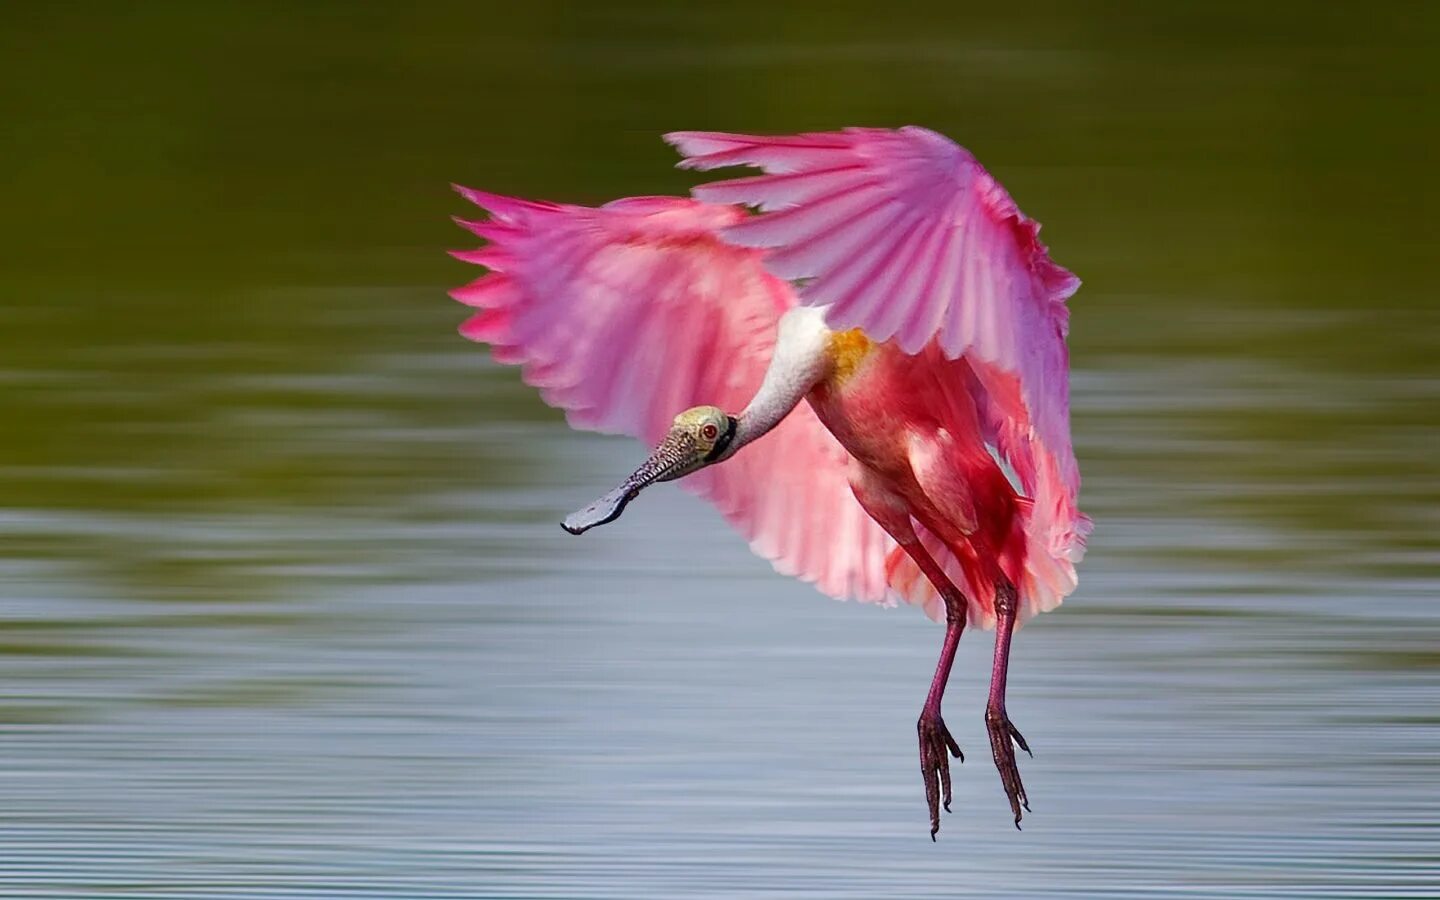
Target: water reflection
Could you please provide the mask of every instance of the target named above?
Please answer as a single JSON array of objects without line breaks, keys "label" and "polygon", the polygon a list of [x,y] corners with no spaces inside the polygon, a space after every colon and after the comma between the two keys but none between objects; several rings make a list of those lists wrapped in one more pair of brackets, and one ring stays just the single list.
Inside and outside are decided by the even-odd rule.
[{"label": "water reflection", "polygon": [[[1423,897],[1440,885],[1440,613],[1437,325],[1426,208],[1435,65],[1428,11],[1343,21],[1311,8],[1221,6],[1203,14],[1138,6],[1120,19],[1079,7],[1032,16],[932,7],[923,19],[733,7],[480,8],[458,3],[292,18],[161,4],[131,11],[7,11],[0,56],[9,90],[6,245],[22,249],[0,274],[0,399],[8,415],[0,478],[0,889],[22,897],[592,897],[873,896]],[[1024,768],[1036,813],[1016,835],[985,753],[980,711],[988,644],[964,642],[948,718],[969,754],[939,846],[929,845],[912,757],[913,723],[939,635],[917,613],[832,604],[768,571],[701,505],[672,490],[649,492],[621,526],[569,539],[555,523],[634,461],[627,442],[571,433],[520,384],[458,338],[444,285],[471,274],[445,260],[450,179],[577,200],[684,189],[654,133],[678,126],[787,130],[856,122],[924,121],[970,143],[1041,219],[1058,257],[1088,278],[1075,302],[1076,432],[1097,531],[1079,595],[1017,639],[1012,712],[1038,753]]]}]

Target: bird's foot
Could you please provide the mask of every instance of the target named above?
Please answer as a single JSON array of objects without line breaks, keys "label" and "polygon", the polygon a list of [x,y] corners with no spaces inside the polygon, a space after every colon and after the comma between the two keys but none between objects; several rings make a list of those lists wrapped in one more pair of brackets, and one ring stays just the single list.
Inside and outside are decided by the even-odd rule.
[{"label": "bird's foot", "polygon": [[951,792],[948,752],[963,762],[964,758],[959,746],[947,729],[938,711],[927,708],[922,713],[917,723],[920,763],[929,811],[932,842],[939,830],[939,816],[943,793],[943,804],[946,812],[950,812]]},{"label": "bird's foot", "polygon": [[993,757],[1013,813],[1015,825],[1019,829],[1023,811],[1029,812],[1028,800],[1016,764],[1015,745],[1033,757],[1029,747],[1020,732],[1009,720],[1003,706],[988,705],[985,715],[985,722],[991,745]]}]

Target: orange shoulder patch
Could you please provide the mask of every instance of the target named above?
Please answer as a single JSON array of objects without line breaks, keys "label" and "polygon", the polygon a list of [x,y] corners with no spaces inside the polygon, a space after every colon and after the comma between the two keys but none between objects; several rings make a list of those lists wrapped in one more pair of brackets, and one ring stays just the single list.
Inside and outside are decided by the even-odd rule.
[{"label": "orange shoulder patch", "polygon": [[843,383],[851,377],[874,348],[875,344],[861,329],[857,328],[834,333],[829,337],[828,350],[832,365],[831,382],[837,385]]}]

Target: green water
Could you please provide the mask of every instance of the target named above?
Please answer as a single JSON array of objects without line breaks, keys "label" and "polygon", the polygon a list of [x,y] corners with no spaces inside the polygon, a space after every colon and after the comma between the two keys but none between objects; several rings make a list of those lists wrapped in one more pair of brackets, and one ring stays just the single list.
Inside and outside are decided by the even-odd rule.
[{"label": "green water", "polygon": [[[10,4],[0,15],[0,894],[21,897],[1419,897],[1440,894],[1440,307],[1435,294],[1440,7],[1428,3],[728,4],[602,3],[227,4]],[[464,313],[443,292],[474,273],[443,254],[470,241],[447,217],[469,211],[447,184],[579,202],[688,189],[659,133],[681,128],[775,131],[911,123],[934,127],[970,147],[1044,226],[1054,256],[1086,281],[1073,303],[1074,429],[1096,531],[1077,595],[1019,637],[1010,711],[1038,754],[1021,762],[1036,814],[1015,834],[979,728],[987,639],[966,637],[946,715],[969,754],[938,847],[927,841],[912,730],[939,635],[918,613],[832,604],[754,561],[708,507],[659,491],[613,529],[571,540],[554,523],[633,463],[636,446],[572,432],[526,388],[453,333]]]}]

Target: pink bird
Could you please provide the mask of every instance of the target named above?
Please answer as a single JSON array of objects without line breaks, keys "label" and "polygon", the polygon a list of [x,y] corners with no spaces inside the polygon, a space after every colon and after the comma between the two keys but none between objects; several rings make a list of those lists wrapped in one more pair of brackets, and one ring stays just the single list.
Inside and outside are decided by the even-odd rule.
[{"label": "pink bird", "polygon": [[695,170],[748,164],[768,173],[698,186],[693,198],[626,198],[596,208],[521,200],[459,188],[491,218],[462,224],[489,244],[455,256],[491,270],[452,295],[480,311],[461,326],[463,336],[490,344],[498,362],[521,365],[523,378],[576,427],[635,436],[657,447],[637,470],[607,494],[563,522],[574,535],[613,520],[649,484],[676,479],[713,503],[759,555],[832,596],[891,605],[902,598],[946,623],[942,651],[916,727],[932,840],[952,796],[947,752],[964,759],[941,716],[941,700],[965,624],[997,631],[985,726],[1016,827],[1029,807],[1014,748],[1030,749],[1005,710],[1010,639],[1017,623],[1056,606],[1073,590],[1090,522],[1075,506],[1080,480],[1069,431],[1067,301],[1079,280],[1050,260],[1034,223],[969,152],[933,131],[909,126],[773,137],[678,131],[665,137]]}]

